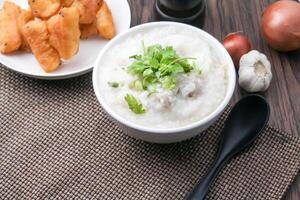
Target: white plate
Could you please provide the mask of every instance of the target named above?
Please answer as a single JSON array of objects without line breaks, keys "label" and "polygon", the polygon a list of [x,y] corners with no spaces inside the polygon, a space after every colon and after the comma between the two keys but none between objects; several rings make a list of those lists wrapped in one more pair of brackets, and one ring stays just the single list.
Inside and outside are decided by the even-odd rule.
[{"label": "white plate", "polygon": [[[80,45],[79,52],[72,58],[68,61],[62,63],[60,67],[56,71],[49,73],[44,72],[34,57],[31,53],[21,52],[14,53],[10,55],[6,55],[0,54],[0,62],[4,65],[10,69],[25,75],[31,77],[42,79],[64,79],[73,77],[81,75],[88,72],[92,70],[95,61],[98,55],[103,48],[109,41],[100,38],[96,36],[95,37],[80,41]],[[118,34],[130,28],[131,16],[130,8],[128,4],[127,0],[106,0],[111,10],[113,15],[116,28]],[[27,0],[11,0],[23,8],[28,8]],[[1,6],[4,0],[0,0]]]}]

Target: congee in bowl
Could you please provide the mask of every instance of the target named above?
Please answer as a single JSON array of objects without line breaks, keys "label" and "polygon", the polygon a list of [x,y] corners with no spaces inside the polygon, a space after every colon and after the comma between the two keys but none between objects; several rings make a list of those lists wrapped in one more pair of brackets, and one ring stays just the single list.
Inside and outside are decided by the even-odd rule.
[{"label": "congee in bowl", "polygon": [[93,71],[93,84],[95,93],[104,111],[106,111],[116,124],[123,129],[125,133],[135,138],[150,142],[161,143],[168,143],[182,141],[197,135],[205,130],[217,120],[228,104],[234,92],[236,80],[236,72],[232,61],[226,49],[214,37],[202,30],[189,25],[173,22],[154,22],[136,26],[124,33],[120,34],[110,41],[97,58]]},{"label": "congee in bowl", "polygon": [[171,129],[183,127],[200,121],[215,111],[224,100],[228,92],[228,70],[229,66],[228,61],[223,59],[219,52],[219,49],[198,35],[198,32],[190,31],[192,30],[170,25],[165,25],[134,33],[127,37],[125,37],[116,44],[106,49],[98,63],[97,69],[94,75],[98,82],[96,89],[105,103],[115,114],[132,123],[144,127],[160,129]]}]

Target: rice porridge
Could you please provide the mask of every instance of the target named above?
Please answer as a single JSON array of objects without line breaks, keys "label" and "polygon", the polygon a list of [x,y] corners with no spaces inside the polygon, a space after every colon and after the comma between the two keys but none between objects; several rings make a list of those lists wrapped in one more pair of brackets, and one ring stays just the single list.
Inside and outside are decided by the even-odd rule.
[{"label": "rice porridge", "polygon": [[172,27],[166,27],[162,28],[155,28],[144,33],[140,33],[124,40],[119,44],[114,46],[104,54],[100,63],[99,78],[100,91],[106,103],[119,115],[129,121],[146,127],[157,128],[173,128],[180,127],[194,123],[204,118],[213,112],[221,103],[225,97],[227,90],[227,64],[223,62],[213,48],[194,33],[185,30]]}]

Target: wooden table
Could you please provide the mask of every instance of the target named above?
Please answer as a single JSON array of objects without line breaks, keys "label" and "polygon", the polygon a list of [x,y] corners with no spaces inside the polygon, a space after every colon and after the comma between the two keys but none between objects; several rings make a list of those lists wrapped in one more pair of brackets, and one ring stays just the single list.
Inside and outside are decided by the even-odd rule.
[{"label": "wooden table", "polygon": [[[266,54],[272,63],[273,69],[273,81],[268,91],[262,94],[267,98],[271,106],[272,111],[270,120],[270,124],[275,127],[291,133],[296,136],[300,136],[300,50],[288,53],[280,53],[270,48],[262,38],[260,34],[260,17],[263,10],[267,5],[276,0],[207,0],[208,4],[206,11],[203,29],[211,34],[220,40],[230,32],[241,31],[248,36],[251,41],[254,48]],[[154,4],[155,0],[129,0],[132,11],[132,26],[156,20],[154,9]],[[289,200],[300,200],[300,173],[287,193],[284,199]],[[237,87],[233,100],[235,102],[246,93]]]}]

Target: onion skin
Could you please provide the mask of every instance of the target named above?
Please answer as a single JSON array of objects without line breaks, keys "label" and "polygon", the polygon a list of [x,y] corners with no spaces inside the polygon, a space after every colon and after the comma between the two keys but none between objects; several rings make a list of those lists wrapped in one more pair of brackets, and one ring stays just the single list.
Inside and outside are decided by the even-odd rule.
[{"label": "onion skin", "polygon": [[261,21],[261,27],[262,35],[269,45],[273,48],[277,50],[285,52],[290,51],[296,50],[300,48],[300,4],[294,1],[288,0],[282,0],[271,4],[267,7],[263,13]]},{"label": "onion skin", "polygon": [[223,45],[230,55],[237,69],[239,67],[239,63],[240,59],[244,54],[248,53],[251,49],[251,44],[247,37],[239,33],[230,33],[225,37],[223,41]]}]

